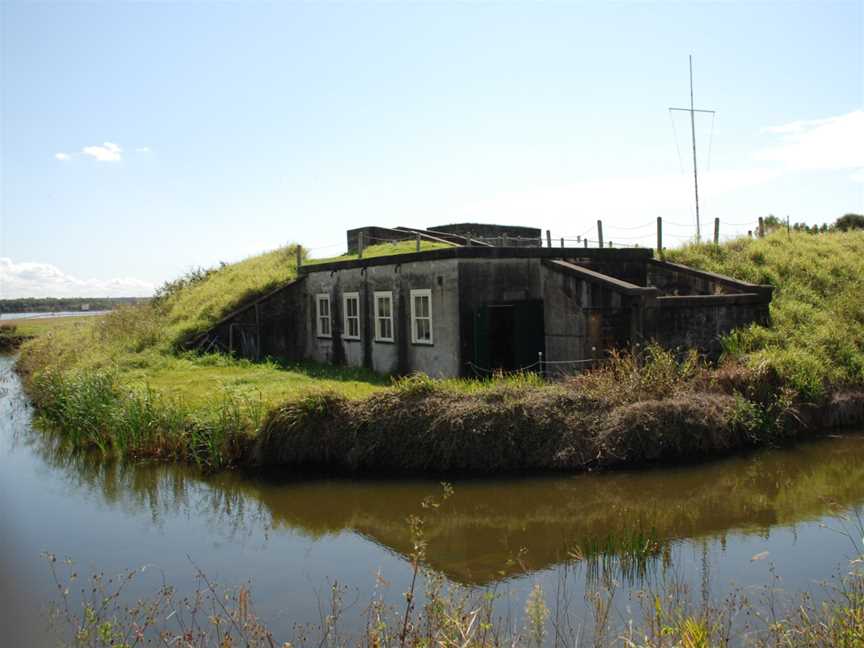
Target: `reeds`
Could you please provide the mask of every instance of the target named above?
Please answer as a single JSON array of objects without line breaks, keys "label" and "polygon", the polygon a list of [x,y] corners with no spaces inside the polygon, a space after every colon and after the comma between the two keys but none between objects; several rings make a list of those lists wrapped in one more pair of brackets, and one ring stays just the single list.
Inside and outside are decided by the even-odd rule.
[{"label": "reeds", "polygon": [[263,415],[263,405],[253,400],[242,400],[228,393],[223,394],[205,409],[189,408],[178,398],[170,398],[148,389],[125,390],[119,385],[115,373],[107,370],[64,374],[53,372],[42,373],[34,380],[32,392],[43,422],[61,432],[63,440],[78,448],[97,448],[104,454],[132,458],[151,458],[186,461],[211,469],[235,465],[242,461],[249,447],[252,435],[259,425]]}]

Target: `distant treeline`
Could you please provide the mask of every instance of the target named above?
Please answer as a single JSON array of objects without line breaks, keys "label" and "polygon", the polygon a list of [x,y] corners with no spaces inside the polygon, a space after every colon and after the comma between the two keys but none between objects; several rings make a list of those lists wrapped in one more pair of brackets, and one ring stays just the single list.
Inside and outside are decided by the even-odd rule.
[{"label": "distant treeline", "polygon": [[795,231],[801,231],[813,234],[817,234],[832,231],[848,231],[860,229],[864,229],[864,215],[852,213],[847,213],[836,220],[833,224],[823,223],[821,226],[817,224],[811,225],[802,222],[792,223],[783,220],[773,215],[769,215],[764,221],[764,226],[767,232],[776,229],[789,228]]},{"label": "distant treeline", "polygon": [[149,298],[121,297],[117,298],[34,298],[0,299],[0,313],[34,313],[72,311],[91,311],[110,310],[122,305],[134,304],[149,300]]}]

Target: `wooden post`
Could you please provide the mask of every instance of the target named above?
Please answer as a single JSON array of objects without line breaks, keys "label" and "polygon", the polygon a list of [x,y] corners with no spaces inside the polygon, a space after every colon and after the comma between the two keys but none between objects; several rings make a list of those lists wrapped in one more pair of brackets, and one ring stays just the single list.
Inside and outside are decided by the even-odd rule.
[{"label": "wooden post", "polygon": [[363,232],[358,232],[358,258],[362,259],[365,245],[365,240],[364,242],[365,237]]},{"label": "wooden post", "polygon": [[565,246],[565,240],[562,236],[560,240],[561,248],[564,248]]},{"label": "wooden post", "polygon": [[550,230],[546,230],[547,246],[547,247],[551,248],[552,247],[551,238],[551,234]]},{"label": "wooden post", "polygon": [[657,251],[658,255],[662,260],[663,254],[662,228],[662,217],[658,216],[656,220],[657,226]]},{"label": "wooden post", "polygon": [[577,235],[577,240],[576,238],[577,246],[580,242],[581,244],[581,235]]},{"label": "wooden post", "polygon": [[758,220],[758,234],[759,238],[763,238],[765,234],[764,223],[764,219],[760,216]]},{"label": "wooden post", "polygon": [[599,248],[603,249],[603,236],[602,221],[598,219],[597,224],[598,236]]},{"label": "wooden post", "polygon": [[416,236],[416,252],[420,252],[421,248],[421,237],[419,233],[417,233]]},{"label": "wooden post", "polygon": [[748,237],[752,239],[753,237],[753,232],[752,230],[748,230]]},{"label": "wooden post", "polygon": [[790,218],[788,214],[786,218],[787,236],[789,238],[791,238],[791,235]]},{"label": "wooden post", "polygon": [[610,240],[608,244],[608,246],[610,249],[613,248],[613,242]]},{"label": "wooden post", "polygon": [[300,268],[302,264],[302,246],[298,244],[295,249],[296,255],[296,262],[297,268]]},{"label": "wooden post", "polygon": [[714,222],[714,246],[718,246],[719,244],[720,220],[719,217],[715,217]]},{"label": "wooden post", "polygon": [[589,241],[586,237],[583,242],[584,242],[584,248],[588,248]]},{"label": "wooden post", "polygon": [[545,375],[543,367],[543,352],[541,351],[542,352],[538,352],[538,357],[539,373],[541,377],[545,377]]}]

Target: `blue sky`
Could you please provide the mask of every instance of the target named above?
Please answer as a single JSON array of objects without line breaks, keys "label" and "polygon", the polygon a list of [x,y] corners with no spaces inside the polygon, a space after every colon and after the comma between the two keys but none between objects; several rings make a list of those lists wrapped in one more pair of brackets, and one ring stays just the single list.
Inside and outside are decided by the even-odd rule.
[{"label": "blue sky", "polygon": [[368,224],[425,226],[465,221],[529,224],[552,230],[553,237],[584,235],[602,217],[607,239],[651,245],[655,216],[665,216],[669,245],[694,236],[688,117],[666,109],[689,104],[687,56],[694,54],[696,106],[718,111],[712,128],[711,116],[696,117],[704,224],[719,216],[723,236],[739,233],[767,213],[819,224],[864,207],[864,1],[809,3],[354,3],[300,4],[144,3],[37,4],[9,1],[2,3],[2,178],[0,182],[0,290],[3,296],[143,294],[189,268],[234,260],[296,240],[321,257],[344,251],[344,229]]}]

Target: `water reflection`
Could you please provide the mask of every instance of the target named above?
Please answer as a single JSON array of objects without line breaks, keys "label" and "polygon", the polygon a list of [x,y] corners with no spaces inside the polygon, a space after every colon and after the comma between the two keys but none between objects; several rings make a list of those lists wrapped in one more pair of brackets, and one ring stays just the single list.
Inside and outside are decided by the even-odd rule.
[{"label": "water reflection", "polygon": [[[483,585],[579,559],[588,559],[588,575],[615,567],[628,581],[645,576],[645,570],[670,562],[670,546],[684,539],[717,538],[722,545],[730,532],[770,536],[772,527],[793,525],[852,508],[864,501],[864,435],[851,435],[803,445],[791,450],[772,450],[688,468],[565,477],[456,482],[454,495],[435,513],[427,515],[426,534],[429,565],[461,584]],[[205,520],[214,535],[232,540],[262,529],[282,528],[314,538],[351,531],[405,557],[412,550],[406,517],[419,511],[422,498],[441,492],[439,484],[429,481],[364,481],[341,479],[311,479],[283,474],[252,475],[235,472],[206,476],[191,468],[159,465],[130,465],[89,454],[69,451],[51,435],[26,429],[18,438],[63,476],[71,489],[91,491],[107,503],[133,513],[146,512],[157,526],[163,517],[182,515]]]}]

